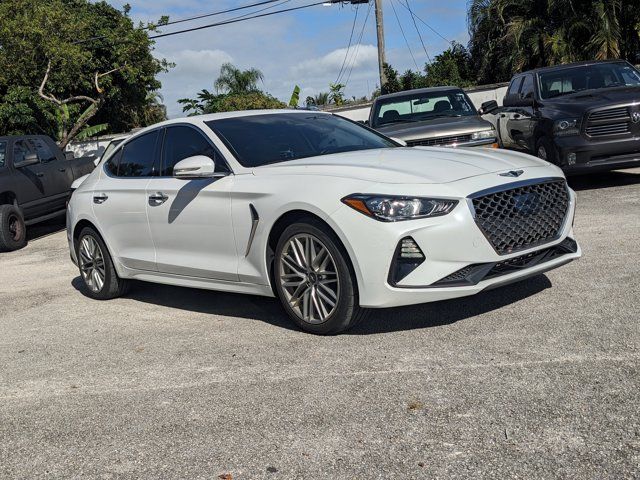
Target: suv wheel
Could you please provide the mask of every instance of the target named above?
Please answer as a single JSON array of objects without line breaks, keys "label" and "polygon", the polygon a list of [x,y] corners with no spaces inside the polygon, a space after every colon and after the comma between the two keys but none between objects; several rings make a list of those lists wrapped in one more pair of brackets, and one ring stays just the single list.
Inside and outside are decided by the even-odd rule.
[{"label": "suv wheel", "polygon": [[304,330],[316,334],[336,334],[351,328],[364,317],[367,311],[361,308],[358,304],[356,283],[344,249],[333,232],[319,222],[310,219],[307,221],[293,224],[286,228],[280,238],[276,248],[274,278],[278,295],[284,308],[295,323]]},{"label": "suv wheel", "polygon": [[26,234],[26,228],[23,216],[21,211],[16,205],[0,205],[0,251],[13,251],[24,247],[27,243]]},{"label": "suv wheel", "polygon": [[116,298],[125,294],[129,286],[129,282],[118,277],[109,253],[102,239],[92,227],[86,227],[81,232],[76,244],[79,270],[83,282],[84,292],[89,297],[100,300],[106,300]]}]

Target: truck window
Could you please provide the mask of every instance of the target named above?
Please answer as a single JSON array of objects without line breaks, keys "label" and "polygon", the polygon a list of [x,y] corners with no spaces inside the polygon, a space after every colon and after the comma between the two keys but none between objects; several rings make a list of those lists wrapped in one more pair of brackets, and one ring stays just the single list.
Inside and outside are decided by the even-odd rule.
[{"label": "truck window", "polygon": [[6,146],[7,146],[6,142],[2,141],[1,143],[0,141],[0,168],[4,167],[5,165],[6,151]]},{"label": "truck window", "polygon": [[41,163],[47,163],[56,160],[56,157],[49,147],[41,138],[36,138],[29,141],[33,149],[36,153]]},{"label": "truck window", "polygon": [[25,160],[26,155],[33,152],[27,141],[23,140],[19,140],[14,143],[13,150],[13,161],[14,165]]},{"label": "truck window", "polygon": [[523,79],[522,77],[515,77],[511,82],[508,89],[507,94],[508,95],[514,95],[518,93]]},{"label": "truck window", "polygon": [[533,98],[534,94],[534,81],[532,75],[525,75],[523,82],[520,88],[520,92],[521,98]]}]

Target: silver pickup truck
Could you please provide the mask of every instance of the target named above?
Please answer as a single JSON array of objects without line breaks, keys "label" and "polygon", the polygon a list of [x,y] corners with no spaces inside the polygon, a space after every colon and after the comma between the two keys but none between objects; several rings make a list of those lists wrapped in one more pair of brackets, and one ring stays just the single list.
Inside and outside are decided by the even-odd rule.
[{"label": "silver pickup truck", "polygon": [[472,102],[463,90],[457,87],[437,87],[405,91],[381,96],[375,99],[371,109],[368,126],[388,136],[405,141],[410,146],[448,146],[455,147],[496,146],[497,134],[492,124],[481,118]]}]

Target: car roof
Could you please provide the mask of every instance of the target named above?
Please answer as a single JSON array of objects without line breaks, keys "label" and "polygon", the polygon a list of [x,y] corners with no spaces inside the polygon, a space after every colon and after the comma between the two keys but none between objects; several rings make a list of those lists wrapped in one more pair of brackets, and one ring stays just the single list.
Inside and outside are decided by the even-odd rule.
[{"label": "car roof", "polygon": [[586,61],[576,62],[545,67],[542,67],[518,73],[514,77],[520,76],[524,74],[535,74],[545,72],[556,71],[560,71],[564,69],[602,64],[627,63],[625,60],[594,60],[592,61]]},{"label": "car roof", "polygon": [[331,115],[331,113],[327,112],[290,109],[265,109],[263,110],[247,110],[239,111],[223,112],[199,115],[171,119],[155,125],[153,126],[156,127],[162,125],[170,125],[176,123],[187,123],[198,124],[204,122],[233,118],[254,116],[261,115],[286,114],[307,114],[311,113],[315,114]]},{"label": "car roof", "polygon": [[437,87],[423,88],[418,89],[408,90],[382,95],[376,98],[376,100],[381,99],[385,99],[399,97],[403,97],[412,95],[416,94],[441,92],[455,90],[463,90],[459,87],[453,86],[441,86]]}]

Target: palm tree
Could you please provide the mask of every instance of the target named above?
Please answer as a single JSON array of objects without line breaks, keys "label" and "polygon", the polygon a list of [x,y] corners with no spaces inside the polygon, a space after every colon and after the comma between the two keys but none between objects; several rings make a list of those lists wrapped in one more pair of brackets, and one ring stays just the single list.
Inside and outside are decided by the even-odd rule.
[{"label": "palm tree", "polygon": [[258,91],[257,83],[263,80],[263,74],[260,70],[253,68],[246,70],[241,70],[230,63],[226,63],[221,66],[220,74],[214,85],[217,91],[234,94],[238,94]]}]

